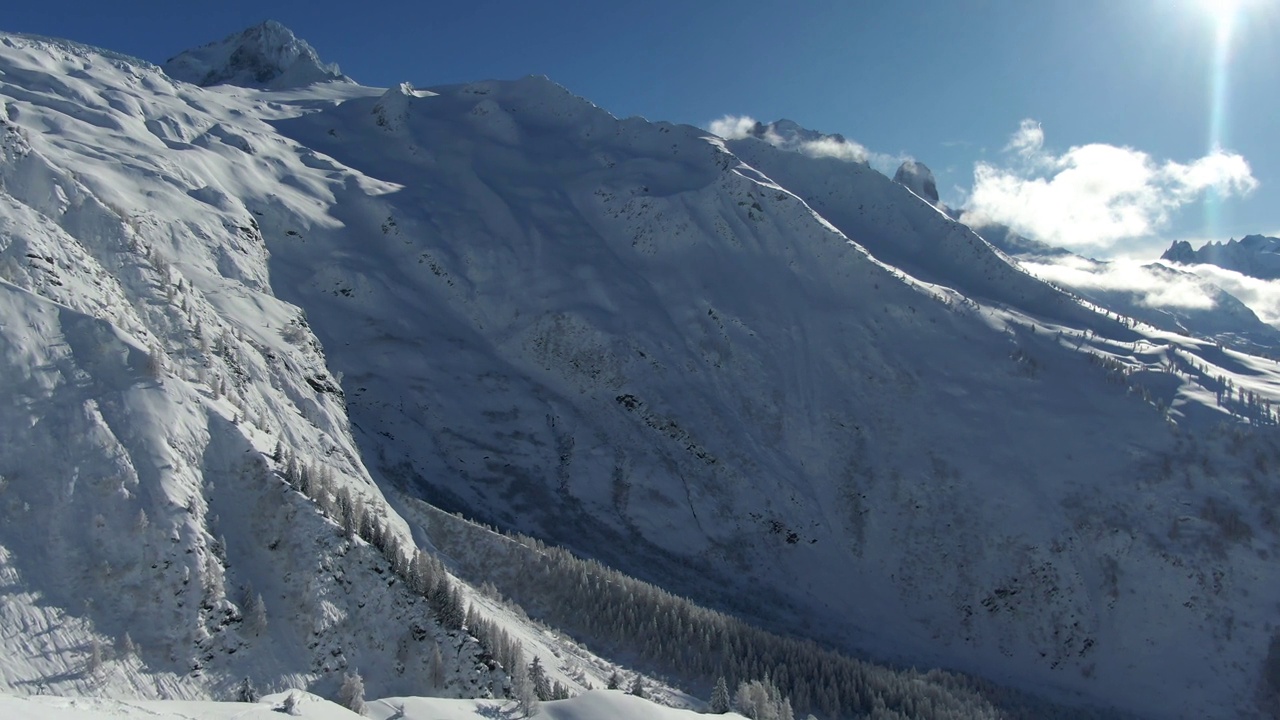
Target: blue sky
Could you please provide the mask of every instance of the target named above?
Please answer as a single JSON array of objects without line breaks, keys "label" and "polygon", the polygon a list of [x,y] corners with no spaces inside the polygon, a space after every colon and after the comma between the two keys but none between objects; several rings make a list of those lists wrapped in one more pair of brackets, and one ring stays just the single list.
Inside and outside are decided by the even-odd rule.
[{"label": "blue sky", "polygon": [[[1275,0],[1241,0],[1229,33],[1203,0],[965,0],[888,3],[877,0],[812,0],[795,3],[711,0],[629,3],[485,0],[457,3],[245,2],[236,0],[187,6],[147,1],[24,3],[6,9],[2,29],[67,37],[157,61],[269,18],[281,21],[363,84],[384,86],[407,80],[419,86],[543,73],[615,114],[706,125],[725,115],[792,119],[809,128],[844,135],[869,149],[880,166],[910,155],[935,169],[944,201],[978,203],[985,214],[1099,256],[1149,252],[1175,238],[1198,240],[1280,231],[1280,154],[1271,132],[1280,113],[1280,8]],[[1208,156],[1215,144],[1226,152]]]}]

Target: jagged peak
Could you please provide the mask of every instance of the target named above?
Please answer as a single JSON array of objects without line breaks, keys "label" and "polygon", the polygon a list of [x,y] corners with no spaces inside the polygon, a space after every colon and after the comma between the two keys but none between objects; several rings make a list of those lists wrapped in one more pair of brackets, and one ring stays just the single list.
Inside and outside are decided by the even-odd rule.
[{"label": "jagged peak", "polygon": [[1182,240],[1180,241],[1173,241],[1168,249],[1161,255],[1160,259],[1182,264],[1189,264],[1195,262],[1195,251],[1189,241]]},{"label": "jagged peak", "polygon": [[314,48],[276,20],[269,20],[215,42],[181,53],[167,61],[162,68],[167,74],[178,80],[204,86],[225,84],[268,89],[282,89],[332,81],[351,82],[336,65],[322,62]]}]

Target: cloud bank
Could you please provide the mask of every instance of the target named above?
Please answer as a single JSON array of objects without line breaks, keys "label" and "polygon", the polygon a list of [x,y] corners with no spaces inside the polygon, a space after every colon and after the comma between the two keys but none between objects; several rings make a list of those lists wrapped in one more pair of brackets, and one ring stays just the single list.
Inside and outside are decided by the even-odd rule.
[{"label": "cloud bank", "polygon": [[1217,290],[1225,291],[1246,305],[1265,323],[1280,328],[1280,281],[1259,279],[1210,264],[1172,266],[1176,273],[1150,267],[1151,262],[1128,259],[1097,262],[1076,256],[1065,256],[1032,261],[1020,260],[1019,264],[1037,277],[1057,284],[1082,290],[1121,291],[1134,293],[1136,302],[1144,307],[1192,310],[1209,310],[1215,307]]},{"label": "cloud bank", "polygon": [[1059,155],[1045,148],[1044,129],[1034,120],[1024,120],[1003,150],[1009,161],[1003,165],[979,161],[975,167],[973,190],[963,210],[963,221],[974,226],[1001,224],[1034,239],[1076,250],[1105,250],[1124,240],[1149,237],[1166,227],[1173,212],[1211,192],[1224,196],[1249,194],[1257,185],[1247,161],[1238,154],[1217,150],[1188,164],[1156,160],[1140,150],[1103,144],[1076,146]]},{"label": "cloud bank", "polygon": [[1152,308],[1213,309],[1216,304],[1213,288],[1209,287],[1198,277],[1164,271],[1134,260],[1117,260],[1104,263],[1095,262],[1075,256],[1068,256],[1060,259],[1047,259],[1041,262],[1019,261],[1022,266],[1037,277],[1063,286],[1104,291],[1120,291],[1133,293],[1138,304]]},{"label": "cloud bank", "polygon": [[1280,281],[1259,279],[1214,265],[1204,264],[1200,265],[1179,266],[1179,269],[1193,273],[1221,288],[1237,298],[1255,312],[1262,321],[1280,328]]}]

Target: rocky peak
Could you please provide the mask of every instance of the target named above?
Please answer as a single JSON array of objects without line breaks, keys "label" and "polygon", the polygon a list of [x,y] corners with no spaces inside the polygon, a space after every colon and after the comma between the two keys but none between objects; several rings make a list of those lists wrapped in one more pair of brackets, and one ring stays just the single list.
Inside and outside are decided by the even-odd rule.
[{"label": "rocky peak", "polygon": [[907,160],[900,165],[893,179],[897,183],[906,187],[918,196],[935,205],[939,203],[939,197],[934,176],[930,169],[924,164],[913,160]]},{"label": "rocky peak", "polygon": [[207,45],[182,52],[164,64],[163,70],[175,79],[203,86],[226,84],[267,89],[281,89],[331,81],[351,82],[335,64],[323,64],[314,48],[279,22],[270,20]]}]

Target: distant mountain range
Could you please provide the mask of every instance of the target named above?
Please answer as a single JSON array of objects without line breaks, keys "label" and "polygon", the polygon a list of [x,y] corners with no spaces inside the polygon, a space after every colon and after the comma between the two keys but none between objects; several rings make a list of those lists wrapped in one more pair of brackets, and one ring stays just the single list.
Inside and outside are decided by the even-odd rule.
[{"label": "distant mountain range", "polygon": [[1163,260],[1183,264],[1211,264],[1257,278],[1271,280],[1280,279],[1280,239],[1261,235],[1249,235],[1237,240],[1230,240],[1224,243],[1210,242],[1195,251],[1187,241],[1177,241],[1161,256]]}]

